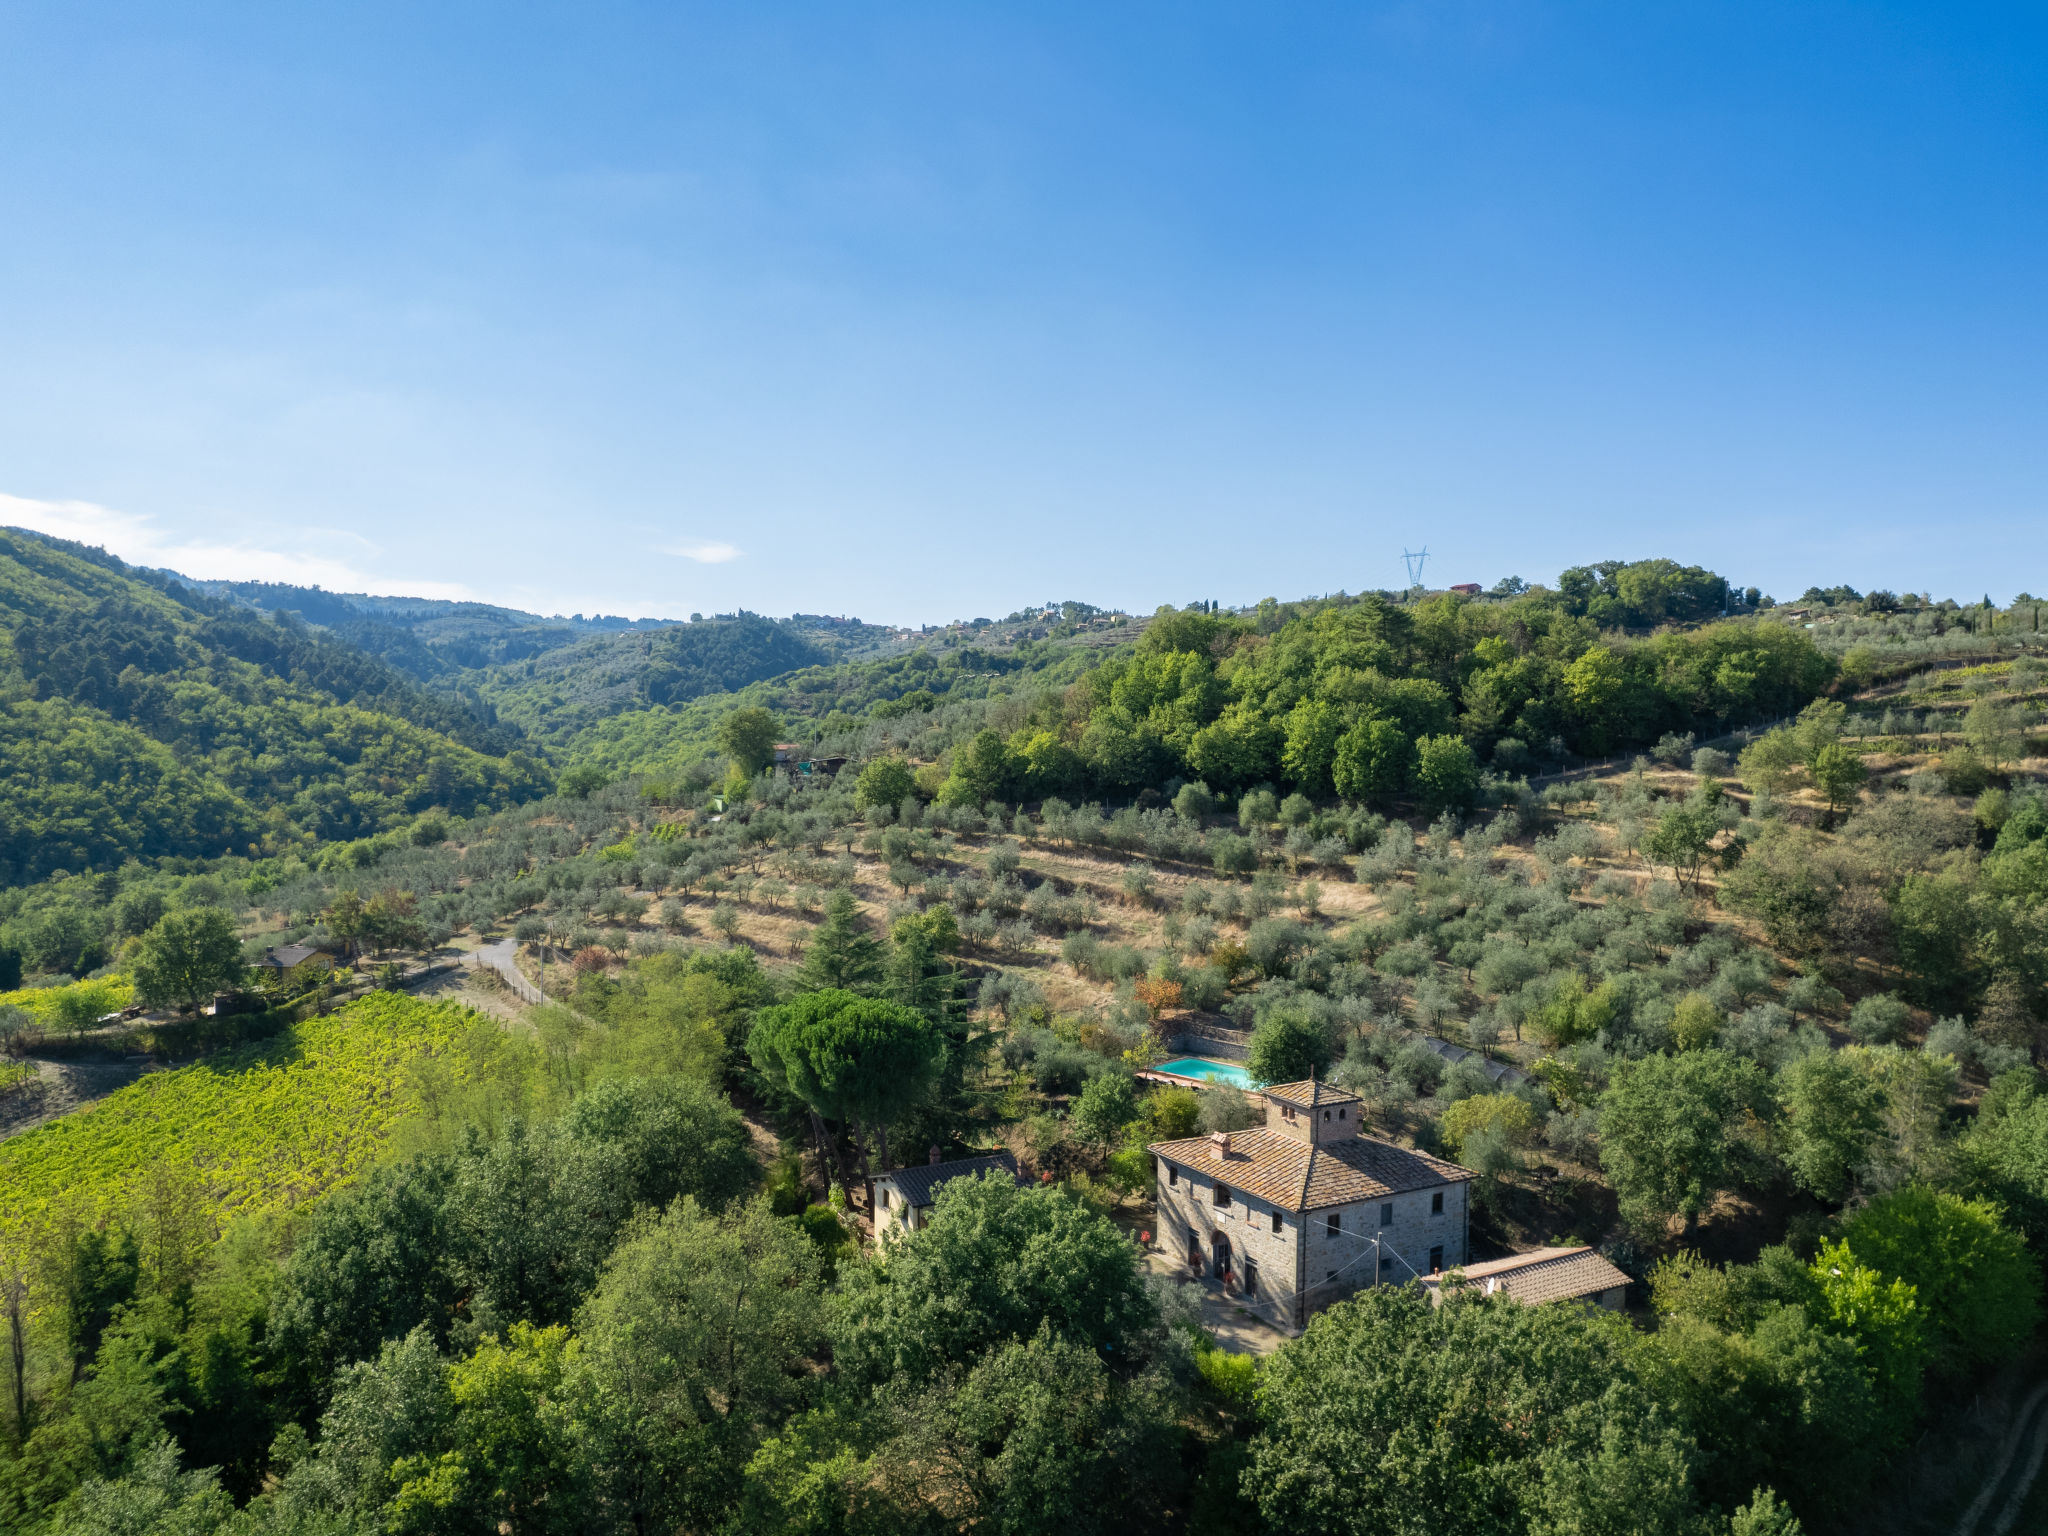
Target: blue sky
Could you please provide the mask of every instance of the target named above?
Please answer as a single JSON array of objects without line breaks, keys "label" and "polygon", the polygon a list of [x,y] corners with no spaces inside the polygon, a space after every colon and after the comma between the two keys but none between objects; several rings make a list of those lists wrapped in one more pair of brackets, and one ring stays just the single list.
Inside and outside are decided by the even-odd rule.
[{"label": "blue sky", "polygon": [[481,597],[554,612],[826,611],[930,622],[1067,597],[1132,607],[1398,584],[1402,546],[1431,548],[1433,580],[1545,579],[1567,563],[1668,553],[1788,597],[1812,581],[2003,597],[2048,583],[2048,25],[2039,9],[1868,5],[929,5],[109,5],[0,3],[0,515],[192,572]]}]

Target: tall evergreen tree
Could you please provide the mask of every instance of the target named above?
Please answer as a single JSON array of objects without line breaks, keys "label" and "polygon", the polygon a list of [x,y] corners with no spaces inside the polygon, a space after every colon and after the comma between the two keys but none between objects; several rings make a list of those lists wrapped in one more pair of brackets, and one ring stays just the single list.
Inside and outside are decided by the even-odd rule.
[{"label": "tall evergreen tree", "polygon": [[823,922],[811,937],[799,975],[800,986],[806,990],[834,988],[857,992],[869,991],[883,979],[882,945],[868,930],[851,892],[843,888],[834,891],[826,902]]}]

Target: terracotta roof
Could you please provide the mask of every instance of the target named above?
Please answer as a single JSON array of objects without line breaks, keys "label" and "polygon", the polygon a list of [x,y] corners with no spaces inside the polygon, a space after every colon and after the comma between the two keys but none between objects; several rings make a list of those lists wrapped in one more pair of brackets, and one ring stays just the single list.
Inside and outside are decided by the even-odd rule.
[{"label": "terracotta roof", "polygon": [[1458,1165],[1365,1136],[1312,1147],[1281,1133],[1256,1129],[1232,1133],[1228,1154],[1208,1136],[1150,1145],[1148,1151],[1198,1176],[1227,1185],[1287,1210],[1304,1211],[1382,1198],[1394,1194],[1469,1180],[1476,1176]]},{"label": "terracotta roof", "polygon": [[[1630,1283],[1629,1277],[1591,1247],[1545,1248],[1503,1259],[1462,1266],[1464,1277],[1470,1287],[1485,1294],[1504,1293],[1517,1302],[1529,1305],[1594,1296]],[[1434,1277],[1426,1284],[1439,1284]]]},{"label": "terracotta roof", "polygon": [[1304,1081],[1269,1085],[1257,1091],[1265,1096],[1299,1108],[1331,1104],[1360,1102],[1359,1096],[1316,1079],[1312,1078]]},{"label": "terracotta roof", "polygon": [[964,1176],[977,1176],[988,1170],[998,1169],[1008,1172],[1014,1179],[1018,1173],[1018,1166],[1014,1155],[1006,1149],[990,1154],[935,1164],[914,1165],[874,1175],[876,1182],[887,1180],[893,1183],[912,1207],[924,1207],[932,1204],[938,1187],[951,1179]]}]

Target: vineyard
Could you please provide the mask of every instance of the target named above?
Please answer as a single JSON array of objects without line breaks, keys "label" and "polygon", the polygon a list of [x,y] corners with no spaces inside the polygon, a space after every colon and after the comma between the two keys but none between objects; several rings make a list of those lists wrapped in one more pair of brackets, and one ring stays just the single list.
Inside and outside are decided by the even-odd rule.
[{"label": "vineyard", "polygon": [[477,1021],[462,1007],[380,992],[329,1016],[300,1023],[279,1036],[176,1071],[152,1074],[85,1110],[0,1144],[0,1243],[14,1237],[60,1210],[88,1222],[127,1208],[150,1180],[169,1174],[195,1179],[214,1221],[296,1206],[355,1174],[377,1156],[394,1124],[406,1113],[405,1066],[421,1057],[444,1054]]},{"label": "vineyard", "polygon": [[0,993],[0,1011],[19,1009],[44,1028],[77,1027],[93,1022],[99,1015],[128,1008],[136,1000],[131,979],[118,975],[95,980],[76,982],[61,986],[27,988]]}]

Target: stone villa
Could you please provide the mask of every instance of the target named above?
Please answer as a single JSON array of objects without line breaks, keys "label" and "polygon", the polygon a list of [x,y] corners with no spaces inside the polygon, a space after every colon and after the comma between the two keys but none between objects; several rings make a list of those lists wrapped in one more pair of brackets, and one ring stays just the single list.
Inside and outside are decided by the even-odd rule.
[{"label": "stone villa", "polygon": [[1197,1274],[1217,1280],[1248,1309],[1285,1329],[1300,1329],[1311,1313],[1366,1285],[1415,1281],[1462,1265],[1467,1255],[1469,1170],[1440,1159],[1364,1135],[1359,1096],[1312,1079],[1260,1089],[1267,1106],[1265,1127],[1150,1145],[1158,1164],[1158,1246]]}]

